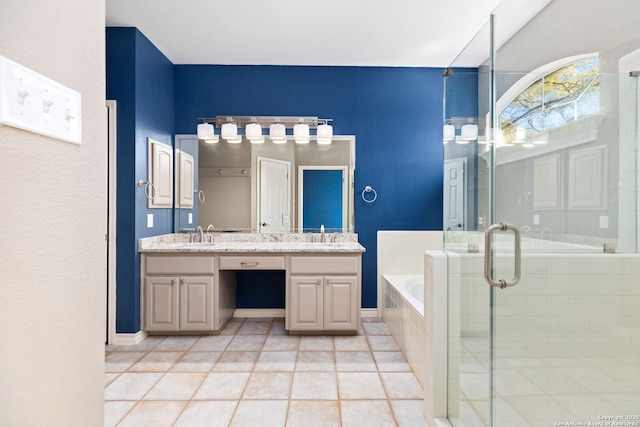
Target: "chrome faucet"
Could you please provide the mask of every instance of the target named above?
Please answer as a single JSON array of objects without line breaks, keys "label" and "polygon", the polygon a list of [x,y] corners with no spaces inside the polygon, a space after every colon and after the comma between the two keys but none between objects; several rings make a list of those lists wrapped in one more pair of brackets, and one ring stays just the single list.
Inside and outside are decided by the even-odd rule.
[{"label": "chrome faucet", "polygon": [[204,232],[202,226],[198,225],[196,229],[196,233],[199,233],[200,238],[200,242],[203,243],[204,241]]},{"label": "chrome faucet", "polygon": [[320,228],[321,242],[324,243],[325,241],[325,231],[323,223]]}]

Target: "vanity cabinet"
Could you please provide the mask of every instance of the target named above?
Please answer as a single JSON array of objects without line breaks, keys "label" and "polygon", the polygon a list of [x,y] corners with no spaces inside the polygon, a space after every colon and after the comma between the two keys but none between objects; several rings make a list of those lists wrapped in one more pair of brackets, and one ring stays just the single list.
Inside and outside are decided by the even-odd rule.
[{"label": "vanity cabinet", "polygon": [[264,251],[255,250],[254,243],[239,246],[237,242],[221,243],[215,242],[205,249],[200,245],[191,246],[182,244],[154,252],[142,247],[141,278],[142,321],[144,330],[152,334],[190,334],[219,333],[236,312],[237,273],[241,271],[277,270],[282,272],[283,283],[278,292],[285,291],[284,309],[285,329],[294,334],[357,334],[360,325],[361,297],[361,247],[356,243],[351,251],[328,251],[327,247],[308,243],[299,244],[286,242],[276,251],[272,242],[266,242]]},{"label": "vanity cabinet", "polygon": [[360,280],[361,265],[360,256],[347,255],[343,256],[294,256],[290,257],[289,280],[289,303],[287,309],[290,331],[344,331],[357,332],[360,320]]},{"label": "vanity cabinet", "polygon": [[213,277],[199,276],[149,276],[145,279],[146,321],[145,329],[149,331],[202,331],[213,330]]},{"label": "vanity cabinet", "polygon": [[220,331],[232,315],[235,304],[235,290],[228,288],[221,289],[217,284],[215,278],[215,256],[187,255],[178,256],[149,254],[142,257],[142,270],[144,281],[143,312],[144,330],[154,332],[187,332],[191,331],[212,332]]}]

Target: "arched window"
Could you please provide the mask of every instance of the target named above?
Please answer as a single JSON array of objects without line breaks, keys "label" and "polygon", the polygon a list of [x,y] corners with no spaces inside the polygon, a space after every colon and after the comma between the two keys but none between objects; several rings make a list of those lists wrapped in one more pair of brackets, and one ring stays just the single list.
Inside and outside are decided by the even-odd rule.
[{"label": "arched window", "polygon": [[[535,72],[536,77],[542,75],[523,89],[518,90],[516,95],[512,97],[510,102],[500,111],[499,122],[503,144],[522,143],[532,135],[552,129],[594,114],[598,113],[600,108],[600,95],[599,58],[593,54],[586,57],[573,58],[568,62],[549,64],[546,72]],[[520,89],[524,86],[521,81],[515,87]]]}]

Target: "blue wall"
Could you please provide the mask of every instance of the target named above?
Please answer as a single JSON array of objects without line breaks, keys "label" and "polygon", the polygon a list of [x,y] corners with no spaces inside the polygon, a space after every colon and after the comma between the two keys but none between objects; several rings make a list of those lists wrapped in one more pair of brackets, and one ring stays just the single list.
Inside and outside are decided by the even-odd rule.
[{"label": "blue wall", "polygon": [[[363,282],[362,307],[375,307],[377,294],[376,252],[377,230],[440,230],[442,226],[442,100],[443,90],[441,69],[418,68],[345,67],[242,66],[176,65],[175,70],[175,134],[193,134],[199,118],[220,115],[315,116],[333,118],[334,134],[356,135],[355,222],[360,241],[367,251],[363,257]],[[367,184],[378,192],[377,202],[367,205],[359,195]]]},{"label": "blue wall", "polygon": [[[147,150],[149,137],[173,146],[173,65],[144,35],[134,28],[107,28],[106,37],[107,67],[107,99],[117,100],[117,199],[116,238],[117,242],[116,277],[116,332],[121,333],[133,333],[140,330],[140,261],[137,239],[142,237],[173,232],[173,209],[149,209],[142,188],[137,186],[137,180],[148,178]],[[147,228],[147,213],[154,214],[154,228]]]},{"label": "blue wall", "polygon": [[[147,209],[145,196],[137,185],[138,179],[147,177],[147,136],[172,145],[173,134],[194,134],[199,117],[222,115],[316,116],[333,118],[334,134],[356,135],[355,212],[356,233],[367,251],[363,257],[363,280],[362,307],[375,307],[377,290],[376,261],[377,230],[440,230],[442,226],[442,69],[425,68],[249,66],[173,65],[135,28],[107,28],[107,98],[118,100],[117,281],[117,332],[137,332],[140,328],[140,277],[137,238],[173,232],[173,214],[171,210]],[[377,202],[366,204],[359,195],[367,184],[378,192]],[[238,299],[244,307],[253,306],[252,294],[239,289]],[[146,213],[154,213],[154,229],[146,228]]]}]

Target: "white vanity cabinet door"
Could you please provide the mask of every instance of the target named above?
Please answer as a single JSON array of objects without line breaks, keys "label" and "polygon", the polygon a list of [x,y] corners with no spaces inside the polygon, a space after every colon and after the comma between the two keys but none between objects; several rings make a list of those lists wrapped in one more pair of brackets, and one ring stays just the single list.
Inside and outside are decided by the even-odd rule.
[{"label": "white vanity cabinet door", "polygon": [[186,276],[180,278],[180,330],[185,331],[192,331],[197,330],[204,331],[214,329],[213,320],[213,277],[192,277]]},{"label": "white vanity cabinet door", "polygon": [[359,311],[358,296],[358,281],[356,276],[326,276],[324,279],[324,320],[323,325],[325,330],[357,330],[358,326],[358,315]]},{"label": "white vanity cabinet door", "polygon": [[194,205],[194,190],[195,168],[194,156],[181,150],[177,150],[177,161],[176,165],[177,169],[176,174],[177,179],[176,185],[178,192],[177,199],[177,208],[192,209]]},{"label": "white vanity cabinet door", "polygon": [[149,331],[177,331],[179,327],[178,315],[179,311],[179,277],[158,276],[156,277],[146,277],[145,282],[145,329]]},{"label": "white vanity cabinet door", "polygon": [[320,276],[294,276],[290,278],[290,307],[288,308],[289,316],[290,330],[307,331],[320,331],[324,329],[323,314],[323,278]]},{"label": "white vanity cabinet door", "polygon": [[148,181],[154,185],[148,203],[148,208],[173,208],[173,167],[174,163],[173,158],[173,149],[172,147],[149,138],[148,148],[149,152],[148,173]]}]

